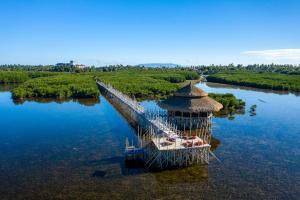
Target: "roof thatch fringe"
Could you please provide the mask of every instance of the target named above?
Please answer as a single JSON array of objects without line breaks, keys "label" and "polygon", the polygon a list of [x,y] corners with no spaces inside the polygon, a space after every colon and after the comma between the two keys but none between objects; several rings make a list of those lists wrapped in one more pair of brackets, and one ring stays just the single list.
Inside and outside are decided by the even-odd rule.
[{"label": "roof thatch fringe", "polygon": [[207,93],[200,89],[196,87],[190,83],[190,84],[178,90],[173,97],[170,98],[159,103],[161,107],[170,111],[191,112],[195,113],[200,112],[214,112],[218,111],[223,108],[222,104],[209,97]]}]

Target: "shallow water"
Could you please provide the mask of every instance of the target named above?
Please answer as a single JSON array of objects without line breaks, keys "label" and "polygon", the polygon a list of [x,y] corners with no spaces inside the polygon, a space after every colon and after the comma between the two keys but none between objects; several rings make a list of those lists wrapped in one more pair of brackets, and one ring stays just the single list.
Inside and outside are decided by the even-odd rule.
[{"label": "shallow water", "polygon": [[[213,118],[213,136],[221,142],[214,152],[221,161],[212,160],[208,166],[195,166],[183,169],[152,173],[146,172],[142,169],[127,168],[124,163],[123,151],[126,137],[131,141],[135,142],[135,132],[126,121],[104,98],[100,96],[100,101],[87,106],[77,101],[40,103],[32,101],[21,104],[16,104],[12,101],[10,92],[0,92],[0,195],[1,199],[150,199],[154,198],[167,199],[283,199],[297,199],[300,193],[300,97],[293,94],[276,94],[269,91],[255,90],[247,88],[238,88],[225,85],[208,83],[197,85],[208,92],[232,93],[246,101],[247,106],[245,115],[235,115],[234,119],[220,118]],[[249,109],[252,104],[257,104],[257,115],[250,116]],[[156,107],[155,102],[143,102],[144,107],[150,108]]]}]

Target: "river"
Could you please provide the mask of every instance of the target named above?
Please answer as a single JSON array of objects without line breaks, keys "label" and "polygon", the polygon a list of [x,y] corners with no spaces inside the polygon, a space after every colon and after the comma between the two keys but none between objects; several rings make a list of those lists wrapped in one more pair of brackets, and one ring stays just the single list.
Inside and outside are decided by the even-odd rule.
[{"label": "river", "polygon": [[[118,112],[101,96],[99,102],[73,101],[62,101],[56,102],[51,100],[29,101],[22,103],[12,101],[8,86],[0,89],[0,199],[153,199],[283,199],[298,199],[300,194],[300,97],[295,94],[284,94],[271,91],[246,88],[227,85],[208,83],[201,83],[196,85],[208,92],[232,93],[246,102],[246,113],[224,118],[214,117],[213,122],[213,136],[219,143],[214,152],[221,162],[213,159],[208,166],[195,166],[182,169],[159,172],[148,172],[141,168],[129,168],[125,166],[123,153],[125,145],[125,139],[135,142],[136,138],[134,130]],[[257,104],[256,115],[252,116],[249,112],[250,107]],[[144,106],[148,108],[157,106],[155,102],[142,102]]]}]

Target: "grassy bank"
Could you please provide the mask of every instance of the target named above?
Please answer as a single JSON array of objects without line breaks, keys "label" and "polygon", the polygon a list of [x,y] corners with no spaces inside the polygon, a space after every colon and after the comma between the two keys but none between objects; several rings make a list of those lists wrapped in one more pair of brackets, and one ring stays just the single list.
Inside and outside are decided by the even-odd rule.
[{"label": "grassy bank", "polygon": [[100,94],[96,84],[92,76],[88,75],[66,74],[62,74],[64,75],[59,75],[47,77],[43,77],[31,79],[22,84],[16,88],[12,91],[14,100],[15,99],[32,98],[36,97],[57,98],[98,98],[99,94]]},{"label": "grassy bank", "polygon": [[248,86],[258,88],[270,89],[277,90],[296,91],[300,91],[300,75],[290,75],[274,73],[262,73],[243,70],[238,70],[236,71],[225,71],[214,74],[207,77],[207,80],[212,82],[225,83],[244,86]]}]

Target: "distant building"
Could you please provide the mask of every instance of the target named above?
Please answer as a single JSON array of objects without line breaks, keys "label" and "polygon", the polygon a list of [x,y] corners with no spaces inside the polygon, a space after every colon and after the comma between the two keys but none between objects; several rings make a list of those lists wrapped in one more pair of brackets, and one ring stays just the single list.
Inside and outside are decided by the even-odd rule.
[{"label": "distant building", "polygon": [[74,65],[74,61],[72,60],[68,63],[57,63],[56,66],[59,67],[73,67]]},{"label": "distant building", "polygon": [[84,64],[75,64],[74,66],[77,68],[82,69],[86,67]]},{"label": "distant building", "polygon": [[86,66],[83,64],[74,64],[74,61],[72,60],[68,63],[57,63],[56,66],[59,67],[75,67],[81,69],[85,68]]}]

